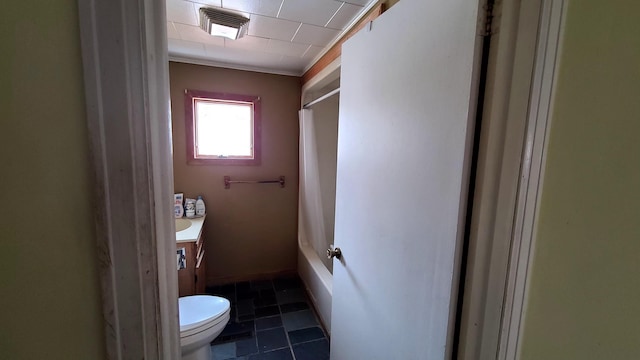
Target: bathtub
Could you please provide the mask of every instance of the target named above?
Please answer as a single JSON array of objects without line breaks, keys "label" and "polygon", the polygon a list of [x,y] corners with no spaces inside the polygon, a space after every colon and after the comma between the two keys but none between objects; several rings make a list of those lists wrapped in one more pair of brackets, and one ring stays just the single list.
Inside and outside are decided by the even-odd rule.
[{"label": "bathtub", "polygon": [[[331,268],[331,262],[321,258],[322,252],[333,243],[333,230],[335,213],[326,209],[333,209],[335,205],[335,186],[337,150],[337,135],[339,111],[339,98],[335,96],[323,97],[324,101],[314,104],[313,108],[300,111],[300,158],[298,224],[298,273],[323,326],[329,336],[331,331],[332,293],[333,275],[327,267]],[[322,91],[327,86],[331,86],[340,77],[339,59],[336,59],[303,87],[303,94],[311,94],[317,100],[316,91]],[[302,96],[305,101],[314,99]],[[319,148],[316,144],[323,144]]]},{"label": "bathtub", "polygon": [[304,284],[308,294],[315,308],[326,331],[330,336],[331,330],[332,285],[332,275],[322,262],[312,246],[309,245],[304,239],[299,236],[298,263],[298,273]]}]

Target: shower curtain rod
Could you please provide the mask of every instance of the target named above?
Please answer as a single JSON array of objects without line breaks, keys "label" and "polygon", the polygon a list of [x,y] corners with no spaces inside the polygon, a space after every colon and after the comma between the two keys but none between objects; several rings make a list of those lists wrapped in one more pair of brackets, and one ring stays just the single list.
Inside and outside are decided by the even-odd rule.
[{"label": "shower curtain rod", "polygon": [[340,92],[340,88],[337,88],[320,97],[308,103],[303,105],[303,109],[306,109],[330,97]]}]

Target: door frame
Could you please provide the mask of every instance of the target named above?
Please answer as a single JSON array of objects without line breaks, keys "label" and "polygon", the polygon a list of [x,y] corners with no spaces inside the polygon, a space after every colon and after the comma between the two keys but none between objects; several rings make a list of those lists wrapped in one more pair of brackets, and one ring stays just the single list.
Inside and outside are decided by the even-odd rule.
[{"label": "door frame", "polygon": [[535,242],[535,227],[543,177],[552,102],[556,65],[565,4],[564,0],[517,0],[496,3],[498,17],[494,19],[492,46],[490,50],[489,80],[486,85],[478,169],[472,215],[468,262],[464,287],[458,359],[516,359],[524,321],[523,316],[526,306],[529,269]]},{"label": "door frame", "polygon": [[[173,183],[169,83],[165,2],[150,0],[122,0],[116,1],[78,0],[87,112],[95,185],[96,229],[107,355],[109,359],[140,358],[180,359],[176,272],[173,266],[175,248],[171,201]],[[485,100],[480,150],[485,152],[479,164],[474,206],[461,329],[460,358],[516,358],[525,307],[529,264],[535,239],[535,218],[541,184],[559,37],[562,26],[564,0],[514,0],[497,2],[502,5],[497,30],[507,35],[492,49],[497,71],[490,77],[495,95]],[[527,10],[543,9],[537,19]]]},{"label": "door frame", "polygon": [[525,322],[524,315],[527,305],[530,273],[537,235],[537,221],[543,186],[549,134],[552,120],[553,101],[556,83],[558,58],[562,47],[561,37],[564,26],[567,2],[563,0],[546,0],[542,2],[538,40],[533,78],[529,99],[528,119],[517,203],[514,219],[514,226],[505,296],[503,315],[500,334],[500,344],[497,358],[502,360],[519,358],[523,327]]},{"label": "door frame", "polygon": [[150,0],[77,0],[85,85],[85,98],[95,193],[97,256],[101,285],[106,353],[107,359],[162,359],[171,360],[180,358],[175,232],[172,210],[173,176],[165,2]]}]

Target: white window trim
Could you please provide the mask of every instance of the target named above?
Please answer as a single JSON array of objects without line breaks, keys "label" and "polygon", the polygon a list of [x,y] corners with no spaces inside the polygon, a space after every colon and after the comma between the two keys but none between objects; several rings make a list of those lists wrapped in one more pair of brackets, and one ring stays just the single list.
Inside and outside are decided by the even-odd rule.
[{"label": "white window trim", "polygon": [[[188,165],[207,165],[212,166],[223,165],[258,166],[261,164],[262,154],[262,141],[261,137],[262,129],[262,108],[260,96],[254,95],[224,93],[202,90],[185,89],[184,94],[185,111],[186,161]],[[227,103],[251,103],[253,108],[252,119],[252,157],[247,157],[233,156],[229,157],[203,156],[197,156],[197,148],[196,133],[197,129],[195,107],[196,100],[204,100],[217,101]]]},{"label": "white window trim", "polygon": [[[194,108],[193,112],[194,116],[193,122],[194,126],[194,140],[195,152],[194,157],[197,159],[231,159],[244,160],[242,159],[252,160],[255,158],[254,133],[255,121],[254,123],[255,113],[253,102],[229,101],[229,100],[206,98],[195,98],[193,103]],[[209,103],[218,103],[228,105],[232,105],[241,106],[249,108],[250,115],[249,116],[250,130],[248,136],[250,139],[250,143],[249,147],[250,151],[250,155],[226,154],[228,155],[218,154],[201,154],[199,150],[201,146],[198,140],[199,138],[200,125],[198,117],[198,113],[197,109],[198,103]],[[247,137],[247,134],[242,135]]]}]

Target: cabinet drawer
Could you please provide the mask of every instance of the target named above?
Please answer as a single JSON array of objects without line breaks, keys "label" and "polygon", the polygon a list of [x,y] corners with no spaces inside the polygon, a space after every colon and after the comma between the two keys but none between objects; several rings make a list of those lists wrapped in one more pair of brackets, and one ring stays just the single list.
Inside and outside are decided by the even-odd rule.
[{"label": "cabinet drawer", "polygon": [[196,248],[198,248],[202,245],[204,241],[203,240],[204,237],[203,237],[201,233],[200,235],[197,239],[195,244],[196,246]]},{"label": "cabinet drawer", "polygon": [[198,254],[196,262],[196,268],[200,268],[200,266],[202,262],[204,257],[205,251],[202,249]]},{"label": "cabinet drawer", "polygon": [[200,241],[199,245],[197,242],[195,247],[196,251],[195,253],[196,255],[197,253],[196,258],[201,254],[199,253],[204,252],[204,241]]}]

